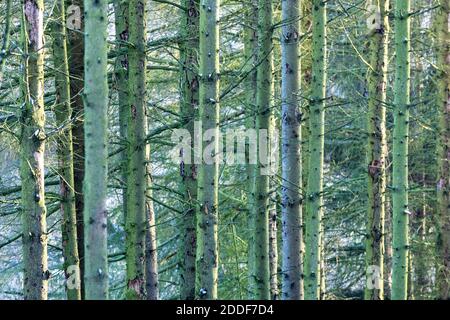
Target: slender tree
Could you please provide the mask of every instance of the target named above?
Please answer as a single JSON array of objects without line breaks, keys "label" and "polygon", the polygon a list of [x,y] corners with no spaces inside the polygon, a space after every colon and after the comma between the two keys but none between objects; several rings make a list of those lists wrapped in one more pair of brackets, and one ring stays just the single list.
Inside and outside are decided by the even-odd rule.
[{"label": "slender tree", "polygon": [[[114,4],[115,22],[115,28],[117,47],[118,52],[115,63],[115,70],[114,85],[117,92],[119,108],[119,116],[120,136],[122,144],[126,147],[128,119],[128,105],[129,101],[128,92],[128,70],[129,66],[128,55],[129,25],[128,18],[129,6],[127,2],[122,0],[115,0]],[[121,160],[121,175],[123,187],[122,188],[122,206],[124,214],[124,220],[126,215],[127,201],[126,191],[127,169],[127,149],[123,148]]]},{"label": "slender tree", "polygon": [[70,281],[66,286],[67,296],[69,300],[81,300],[79,262],[78,249],[74,181],[73,153],[72,128],[71,124],[72,118],[72,110],[70,100],[70,83],[67,50],[67,37],[65,17],[65,0],[59,0],[55,3],[54,12],[55,17],[52,25],[53,43],[53,51],[55,74],[55,87],[56,91],[55,112],[56,121],[58,127],[63,129],[58,138],[57,152],[59,161],[60,189],[62,220],[62,244],[64,260],[64,268],[66,279]]},{"label": "slender tree", "polygon": [[145,283],[144,276],[146,220],[146,185],[147,181],[146,136],[146,74],[145,70],[146,62],[145,46],[146,30],[146,6],[143,0],[130,0],[129,5],[129,39],[130,45],[128,50],[129,68],[129,77],[128,81],[129,89],[129,101],[127,133],[128,150],[127,155],[128,160],[127,175],[126,244],[127,279],[127,290],[126,295],[127,299],[141,299],[145,297]]},{"label": "slender tree", "polygon": [[321,0],[313,0],[312,7],[312,75],[311,92],[309,116],[310,121],[309,126],[309,146],[308,177],[306,197],[306,205],[307,211],[306,215],[305,256],[305,277],[304,281],[305,291],[305,299],[310,300],[315,300],[319,299],[320,285],[320,257],[322,241],[321,227],[323,212],[323,175],[324,153],[324,129],[326,86],[326,57],[327,53],[326,44],[326,3]]},{"label": "slender tree", "polygon": [[438,152],[437,158],[439,171],[438,174],[438,206],[439,212],[438,223],[439,227],[438,246],[439,265],[437,276],[437,281],[440,299],[450,299],[450,213],[449,209],[450,203],[450,198],[449,194],[450,190],[450,167],[449,163],[450,157],[450,55],[450,33],[449,29],[450,19],[450,4],[448,0],[441,0],[441,4],[438,11],[437,18],[438,50],[438,95],[437,100],[440,112]]},{"label": "slender tree", "polygon": [[[184,6],[186,10],[182,12],[182,22],[180,31],[183,36],[180,43],[181,69],[181,77],[180,81],[181,93],[181,97],[180,106],[183,122],[191,137],[195,137],[194,124],[198,119],[199,95],[199,72],[198,68],[199,32],[199,6],[200,2],[197,0],[184,0]],[[181,220],[182,232],[182,250],[180,250],[181,270],[180,296],[182,300],[191,300],[195,299],[195,279],[196,223],[197,193],[198,183],[197,179],[198,171],[197,163],[193,160],[192,153],[194,149],[194,139],[191,139],[190,150],[179,150],[183,154],[187,154],[191,155],[189,163],[180,162],[180,166],[181,186],[184,197],[185,204]]]},{"label": "slender tree", "polygon": [[208,130],[211,135],[203,137],[207,145],[203,154],[204,158],[199,170],[198,191],[198,200],[200,208],[197,215],[197,249],[196,253],[197,269],[197,294],[200,299],[217,299],[218,265],[218,186],[219,126],[219,15],[220,4],[218,0],[204,0],[200,6],[200,39],[199,43],[200,49],[200,90],[199,94],[200,108],[200,117],[205,135]]},{"label": "slender tree", "polygon": [[273,50],[272,37],[273,31],[272,27],[273,11],[271,0],[259,0],[258,5],[258,52],[257,83],[257,119],[258,139],[259,143],[258,147],[260,158],[256,169],[255,182],[255,220],[254,237],[255,245],[254,252],[255,258],[254,277],[256,282],[255,295],[256,299],[267,300],[270,298],[270,279],[269,256],[269,195],[270,191],[269,178],[266,171],[270,165],[269,153],[262,157],[261,153],[262,144],[267,144],[267,138],[263,136],[263,132],[269,136],[272,131],[273,119],[272,101],[273,87]]},{"label": "slender tree", "polygon": [[[254,13],[258,11],[258,0],[252,0],[246,3],[245,12],[245,21],[247,21],[244,30],[244,52],[246,64],[246,70],[248,74],[245,80],[245,88],[246,96],[245,98],[246,106],[245,110],[247,111],[248,115],[246,122],[246,129],[255,131],[256,127],[255,115],[256,117],[257,77],[257,54],[258,48],[257,31],[256,27],[258,23],[258,15]],[[252,300],[255,296],[256,283],[255,274],[255,256],[254,252],[255,244],[254,238],[255,234],[255,218],[256,214],[255,205],[255,186],[256,164],[250,163],[251,151],[249,142],[247,145],[247,155],[246,174],[247,192],[248,234],[248,298]]]},{"label": "slender tree", "polygon": [[392,199],[393,203],[393,249],[392,300],[407,300],[408,253],[409,249],[408,228],[409,223],[408,194],[408,159],[409,125],[410,83],[410,0],[395,0],[395,48],[396,52],[395,59],[396,70],[395,74],[394,93],[395,97],[394,102],[395,107],[394,114],[393,149]]},{"label": "slender tree", "polygon": [[44,93],[44,58],[45,54],[44,45],[44,0],[23,0],[23,43],[25,56],[24,69],[24,80],[23,89],[25,102],[21,116],[21,160],[20,173],[22,184],[23,256],[24,278],[24,299],[29,300],[46,300],[48,293],[48,281],[50,274],[47,268],[47,233],[44,176],[45,128]]},{"label": "slender tree", "polygon": [[282,264],[282,299],[287,300],[299,300],[303,298],[302,261],[302,205],[301,188],[302,184],[301,167],[301,123],[302,117],[299,105],[299,93],[301,80],[300,69],[300,13],[301,5],[299,0],[283,0],[282,5],[282,19],[283,23],[281,39],[282,49],[282,176],[282,235],[283,239]]},{"label": "slender tree", "polygon": [[367,152],[368,174],[368,206],[366,252],[366,274],[367,278],[365,290],[365,300],[384,300],[384,288],[383,284],[384,274],[384,243],[386,172],[387,144],[386,137],[386,97],[388,54],[388,39],[389,24],[388,20],[389,0],[377,1],[374,23],[370,25],[370,39],[369,43],[370,61],[368,80],[368,122],[367,126],[369,142]]},{"label": "slender tree", "polygon": [[84,270],[84,222],[83,213],[84,202],[83,197],[83,184],[85,172],[85,168],[84,121],[84,104],[83,100],[84,74],[84,38],[83,34],[84,30],[84,0],[67,0],[67,18],[66,22],[67,26],[68,51],[71,94],[71,104],[73,117],[72,134],[73,138],[74,170],[74,180],[77,228],[77,237],[80,265],[81,293],[83,300],[85,297]]},{"label": "slender tree", "polygon": [[84,94],[85,124],[85,140],[86,144],[85,161],[84,199],[85,265],[85,297],[89,300],[102,300],[108,298],[107,228],[107,212],[106,208],[107,188],[107,120],[108,98],[107,63],[107,50],[108,0],[97,0],[93,1],[85,0],[85,80]]}]

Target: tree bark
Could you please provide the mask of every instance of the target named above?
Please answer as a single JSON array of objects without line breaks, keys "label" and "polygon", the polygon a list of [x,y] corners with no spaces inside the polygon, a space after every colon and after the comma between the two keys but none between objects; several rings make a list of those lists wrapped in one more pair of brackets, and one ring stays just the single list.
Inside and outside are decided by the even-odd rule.
[{"label": "tree bark", "polygon": [[23,45],[26,58],[24,68],[25,73],[23,86],[25,105],[22,112],[21,137],[20,141],[21,149],[21,158],[20,173],[22,184],[22,215],[23,225],[22,229],[24,280],[24,300],[46,300],[48,293],[48,280],[51,274],[47,268],[47,233],[44,176],[45,128],[44,93],[44,58],[45,54],[44,45],[44,0],[23,0]]},{"label": "tree bark", "polygon": [[62,243],[64,262],[63,268],[66,276],[66,291],[68,300],[81,300],[80,279],[80,264],[78,252],[76,211],[75,202],[74,176],[73,153],[72,124],[72,109],[70,101],[70,86],[69,71],[67,49],[67,39],[65,5],[64,0],[58,0],[55,4],[54,10],[55,20],[52,26],[53,42],[53,51],[55,74],[55,86],[56,92],[55,111],[55,115],[58,128],[62,128],[62,131],[58,138],[57,145],[60,179],[60,189],[62,220]]},{"label": "tree bark", "polygon": [[[255,294],[255,298],[259,300],[270,300],[270,276],[269,253],[269,195],[270,191],[269,176],[266,171],[270,168],[270,158],[269,153],[265,155],[261,156],[261,152],[262,144],[268,144],[268,140],[270,140],[273,127],[273,103],[272,99],[273,89],[273,50],[272,37],[273,33],[272,24],[273,9],[271,0],[259,0],[258,5],[258,60],[259,64],[257,70],[257,113],[258,149],[259,159],[255,179],[255,234],[254,238],[255,244],[254,252],[255,256],[254,278],[256,283]],[[268,139],[263,135],[264,130],[266,132]]]},{"label": "tree bark", "polygon": [[84,133],[84,104],[83,100],[84,58],[84,39],[83,35],[84,29],[84,7],[83,0],[66,0],[67,9],[68,39],[68,49],[71,96],[71,102],[73,117],[72,135],[73,137],[74,171],[75,201],[77,225],[77,237],[80,265],[81,293],[82,299],[85,299],[84,269],[85,264],[84,261],[84,226],[83,209],[84,205],[83,198],[83,184],[85,172],[84,164],[85,156]]},{"label": "tree bark", "polygon": [[180,282],[181,280],[180,293],[181,300],[195,300],[195,291],[196,231],[197,192],[198,186],[197,176],[198,170],[198,164],[193,161],[192,153],[195,148],[194,143],[195,136],[194,125],[195,121],[198,121],[199,101],[199,63],[198,59],[199,43],[199,0],[184,0],[184,7],[188,9],[183,12],[181,30],[183,37],[180,44],[181,56],[181,77],[180,81],[181,91],[181,98],[180,105],[183,122],[191,137],[191,141],[190,150],[179,150],[183,155],[187,154],[191,155],[189,163],[180,162],[181,187],[184,197],[184,204],[183,215],[181,219],[182,233],[182,250],[180,250],[181,269]]},{"label": "tree bark", "polygon": [[[245,81],[245,92],[246,110],[248,114],[246,125],[247,130],[256,130],[256,111],[257,89],[257,67],[258,61],[257,57],[258,45],[257,31],[256,27],[258,23],[258,15],[254,13],[258,11],[258,0],[251,0],[245,8],[245,21],[247,22],[244,29],[244,52],[248,75]],[[248,229],[248,256],[247,260],[248,276],[248,299],[254,299],[256,286],[255,271],[255,230],[255,217],[256,213],[255,206],[255,186],[256,164],[250,162],[251,154],[250,143],[247,144],[246,157],[247,161],[246,168],[247,195]]]},{"label": "tree bark", "polygon": [[198,184],[198,200],[200,207],[197,216],[197,249],[196,253],[197,269],[197,293],[199,298],[208,300],[217,299],[218,265],[218,173],[219,163],[218,159],[219,153],[219,28],[219,12],[220,4],[218,0],[205,0],[200,6],[200,93],[199,97],[200,103],[200,118],[202,122],[204,132],[210,131],[211,135],[203,139],[207,146],[203,154],[204,158],[200,170]]},{"label": "tree bark", "polygon": [[396,56],[395,63],[396,67],[394,89],[395,98],[393,145],[393,179],[392,183],[393,219],[393,249],[392,300],[407,300],[407,294],[408,258],[409,247],[408,230],[409,222],[408,193],[408,154],[409,132],[410,76],[410,0],[396,0],[395,5],[395,42]]},{"label": "tree bark", "polygon": [[327,53],[326,44],[326,3],[321,0],[314,0],[312,6],[312,78],[312,89],[310,101],[310,110],[309,114],[310,122],[309,148],[310,156],[309,161],[307,190],[306,194],[307,198],[306,206],[307,210],[306,218],[305,255],[305,277],[304,281],[305,291],[305,299],[310,300],[318,300],[320,295],[320,257],[322,240],[321,227],[323,212],[323,175],[324,153],[324,129],[326,86],[326,57]]},{"label": "tree bark", "polygon": [[370,32],[370,42],[369,46],[370,62],[368,85],[368,138],[367,158],[368,180],[368,200],[366,246],[366,277],[365,300],[384,300],[384,269],[385,207],[387,144],[386,131],[386,91],[387,81],[389,20],[388,22],[389,0],[380,0],[376,9],[380,19]]},{"label": "tree bark", "polygon": [[439,177],[437,186],[438,194],[438,204],[439,216],[438,220],[439,230],[437,245],[439,260],[439,268],[437,274],[437,281],[439,294],[439,298],[445,300],[450,299],[450,213],[449,209],[450,203],[450,198],[449,194],[450,190],[450,167],[449,163],[450,159],[450,85],[449,81],[450,75],[450,38],[448,25],[450,25],[450,3],[446,0],[442,0],[437,17],[438,21],[437,25],[438,43],[438,101],[440,113],[438,151],[438,159]]},{"label": "tree bark", "polygon": [[107,148],[108,100],[107,59],[108,0],[99,0],[93,1],[85,0],[85,85],[84,90],[85,128],[85,177],[83,189],[84,193],[85,271],[85,296],[87,300],[106,300],[108,296],[108,272],[107,249],[107,213],[106,209],[107,191],[107,161],[108,157]]},{"label": "tree bark", "polygon": [[146,116],[146,74],[145,70],[146,62],[145,46],[146,30],[146,6],[144,0],[130,0],[129,5],[129,40],[130,44],[128,49],[129,69],[129,87],[128,122],[127,129],[128,137],[127,141],[128,151],[127,189],[126,240],[127,286],[126,298],[132,300],[145,299],[145,240],[147,227],[146,192],[147,173],[146,136],[147,121]]},{"label": "tree bark", "polygon": [[282,253],[282,300],[299,300],[303,298],[303,281],[302,277],[303,269],[303,259],[302,206],[302,200],[301,191],[302,187],[301,128],[302,116],[299,103],[299,95],[301,79],[300,68],[300,49],[299,45],[300,35],[300,13],[301,5],[299,0],[282,0],[282,19],[283,23],[281,40],[282,50],[282,236],[283,240]]}]

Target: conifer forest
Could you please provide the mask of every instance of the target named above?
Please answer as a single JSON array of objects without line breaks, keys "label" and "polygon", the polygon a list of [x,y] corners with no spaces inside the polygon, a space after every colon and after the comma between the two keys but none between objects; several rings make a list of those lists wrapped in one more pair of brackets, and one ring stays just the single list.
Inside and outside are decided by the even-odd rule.
[{"label": "conifer forest", "polygon": [[450,300],[450,0],[0,0],[0,300]]}]

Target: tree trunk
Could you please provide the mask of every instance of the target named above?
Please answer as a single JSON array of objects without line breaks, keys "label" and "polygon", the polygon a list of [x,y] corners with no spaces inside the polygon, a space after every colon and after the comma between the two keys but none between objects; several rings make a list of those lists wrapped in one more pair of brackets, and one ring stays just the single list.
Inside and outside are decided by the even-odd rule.
[{"label": "tree trunk", "polygon": [[301,126],[302,116],[299,104],[299,95],[301,79],[300,70],[300,49],[299,45],[300,35],[300,12],[301,6],[299,0],[282,0],[282,18],[283,23],[281,40],[282,50],[282,177],[282,236],[283,240],[282,253],[282,300],[299,300],[303,298],[302,259],[303,242],[302,223],[302,199],[301,195],[302,181],[301,140]]},{"label": "tree trunk", "polygon": [[130,0],[129,5],[129,39],[130,45],[128,50],[129,68],[129,101],[127,134],[128,156],[127,184],[126,247],[127,285],[126,298],[132,300],[145,298],[145,242],[147,213],[146,206],[147,159],[146,154],[146,129],[147,125],[146,112],[146,74],[145,70],[146,62],[145,48],[146,28],[146,6],[142,0]]},{"label": "tree trunk", "polygon": [[255,257],[254,278],[256,283],[255,294],[255,298],[259,300],[270,300],[270,277],[269,254],[269,197],[270,189],[268,172],[264,172],[270,169],[270,157],[268,152],[265,156],[261,150],[264,144],[268,145],[268,140],[270,140],[273,127],[273,103],[272,99],[273,87],[273,50],[272,37],[273,33],[272,24],[272,19],[273,9],[271,0],[259,0],[258,5],[258,60],[259,64],[257,70],[257,113],[258,147],[259,161],[256,169],[255,180],[255,217],[254,240],[255,244],[254,251]]},{"label": "tree trunk", "polygon": [[450,75],[450,38],[448,25],[450,25],[450,3],[446,0],[442,0],[438,15],[437,31],[438,35],[438,90],[438,101],[440,113],[440,123],[439,128],[440,138],[438,144],[438,157],[439,177],[437,186],[438,194],[438,207],[439,211],[438,226],[439,224],[438,245],[439,267],[437,277],[438,290],[440,299],[450,299],[450,214],[449,210],[450,202],[450,175],[449,171],[450,167],[449,163],[450,159],[450,85],[449,81]]},{"label": "tree trunk", "polygon": [[85,156],[84,207],[85,255],[85,295],[87,300],[106,300],[108,296],[108,272],[107,249],[107,213],[106,209],[107,191],[107,116],[108,108],[107,51],[108,1],[104,0],[89,1],[85,0],[85,86],[84,90],[85,116],[85,143],[86,147]]},{"label": "tree trunk", "polygon": [[83,100],[84,58],[84,39],[83,35],[84,29],[84,7],[83,0],[66,0],[67,9],[68,45],[69,66],[71,93],[71,105],[73,113],[73,124],[72,128],[73,142],[75,199],[77,226],[77,238],[80,263],[81,295],[83,300],[85,296],[84,271],[84,260],[84,236],[83,209],[84,205],[83,194],[83,184],[85,172],[84,164],[85,156],[84,133],[84,104]]},{"label": "tree trunk", "polygon": [[309,147],[310,157],[308,163],[307,203],[305,247],[305,277],[304,281],[305,291],[305,299],[310,300],[318,300],[320,293],[320,276],[321,230],[323,210],[323,174],[324,152],[324,128],[326,85],[326,4],[321,0],[313,0],[312,9],[312,22],[313,26],[312,37],[312,89],[310,103],[310,133],[309,138],[310,142]]},{"label": "tree trunk", "polygon": [[24,69],[25,73],[23,85],[25,104],[22,114],[21,138],[20,142],[21,148],[21,160],[20,173],[22,184],[22,206],[23,236],[24,300],[46,300],[48,293],[48,281],[50,274],[47,268],[47,233],[44,176],[45,128],[44,93],[44,25],[43,21],[44,5],[43,0],[23,0],[23,38],[24,52],[26,57]]},{"label": "tree trunk", "polygon": [[121,0],[117,0],[114,2],[115,24],[116,37],[117,45],[116,49],[121,52],[117,55],[115,63],[115,77],[114,86],[117,91],[119,108],[119,121],[121,142],[124,147],[124,150],[121,154],[121,168],[122,190],[122,203],[124,222],[126,219],[127,198],[126,194],[127,166],[127,154],[126,150],[128,133],[127,131],[129,107],[128,84],[129,77],[128,72],[129,67],[128,54],[128,47],[127,42],[129,39],[129,7],[128,3]]},{"label": "tree trunk", "polygon": [[184,0],[184,6],[188,10],[183,12],[181,31],[183,37],[180,44],[181,56],[181,98],[180,105],[183,122],[191,137],[191,146],[190,150],[179,150],[183,154],[187,154],[191,155],[189,163],[180,162],[181,187],[184,197],[184,206],[183,215],[181,219],[182,233],[182,250],[180,250],[181,269],[180,282],[180,298],[183,300],[195,300],[195,276],[196,224],[197,194],[198,182],[197,180],[198,164],[193,161],[192,152],[195,148],[194,139],[195,135],[194,126],[195,121],[198,121],[199,95],[198,53],[199,47],[199,0]]},{"label": "tree trunk", "polygon": [[410,6],[410,0],[396,0],[395,5],[395,34],[396,64],[394,91],[395,99],[393,145],[393,182],[392,190],[393,212],[393,267],[392,300],[407,300],[408,253],[409,249],[408,228],[409,222],[408,193],[408,154],[409,132],[410,76],[410,18],[409,14]]},{"label": "tree trunk", "polygon": [[[251,0],[245,8],[245,16],[246,24],[244,30],[244,52],[246,64],[246,68],[248,75],[245,81],[246,103],[246,109],[248,116],[246,122],[246,126],[247,130],[256,130],[256,108],[257,86],[257,72],[256,68],[258,61],[257,56],[258,46],[257,32],[256,27],[258,23],[258,15],[254,13],[258,11],[258,0]],[[254,251],[255,247],[255,217],[256,213],[255,206],[255,183],[256,165],[250,162],[251,154],[250,143],[247,143],[246,158],[247,205],[248,219],[247,218],[248,230],[248,258],[247,262],[248,274],[248,299],[254,299],[256,286],[255,275],[255,255]]]},{"label": "tree trunk", "polygon": [[[219,25],[219,8],[220,4],[218,0],[205,0],[200,6],[200,116],[205,134],[204,141],[208,145],[205,149],[203,162],[200,168],[198,198],[200,209],[197,216],[197,250],[196,254],[197,266],[197,293],[200,299],[217,299],[218,265],[218,173],[219,163],[218,159],[219,153]],[[209,130],[210,135],[206,136]]]},{"label": "tree trunk", "polygon": [[53,50],[55,74],[55,86],[56,92],[55,111],[55,115],[58,128],[64,128],[57,140],[57,149],[59,165],[60,183],[61,210],[62,214],[62,243],[64,262],[63,268],[66,276],[66,290],[68,300],[81,300],[80,281],[80,266],[78,252],[76,211],[75,202],[74,177],[73,156],[72,125],[72,110],[70,100],[70,83],[67,50],[67,40],[65,8],[64,0],[58,0],[55,4],[54,10],[55,20],[52,26],[53,42]]},{"label": "tree trunk", "polygon": [[384,274],[384,241],[386,177],[387,144],[386,135],[386,89],[387,81],[389,20],[388,22],[389,0],[383,0],[378,2],[376,13],[380,15],[380,20],[371,25],[369,50],[370,54],[370,62],[368,85],[368,132],[367,166],[368,172],[368,201],[366,245],[366,275],[365,300],[384,300],[384,288],[383,284]]}]

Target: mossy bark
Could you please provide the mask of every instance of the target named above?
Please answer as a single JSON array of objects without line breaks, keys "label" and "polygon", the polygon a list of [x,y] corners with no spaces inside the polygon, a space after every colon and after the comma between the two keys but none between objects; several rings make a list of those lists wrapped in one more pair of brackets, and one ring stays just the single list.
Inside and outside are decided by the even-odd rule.
[{"label": "mossy bark", "polygon": [[25,56],[24,67],[23,91],[25,103],[21,115],[21,126],[20,147],[21,158],[20,173],[22,185],[21,199],[22,211],[22,227],[24,282],[24,300],[46,300],[48,295],[48,281],[50,274],[47,265],[47,233],[44,179],[45,127],[44,94],[44,4],[43,0],[23,0],[23,16],[22,37]]}]

